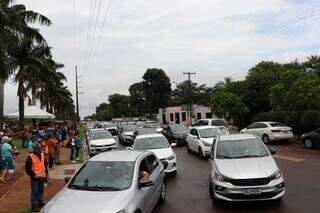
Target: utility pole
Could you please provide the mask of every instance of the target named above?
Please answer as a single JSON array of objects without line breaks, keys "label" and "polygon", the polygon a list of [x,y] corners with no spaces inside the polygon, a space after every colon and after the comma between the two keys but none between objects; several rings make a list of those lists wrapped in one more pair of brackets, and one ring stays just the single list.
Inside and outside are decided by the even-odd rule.
[{"label": "utility pole", "polygon": [[192,103],[193,105],[192,101],[193,103],[192,98],[191,83],[191,75],[195,75],[197,73],[193,72],[183,72],[183,74],[188,75],[189,92],[189,121],[191,126],[192,122]]},{"label": "utility pole", "polygon": [[78,82],[79,84],[78,79],[77,66],[75,66],[76,83],[76,107],[77,121],[81,120],[80,119],[79,114],[79,107],[78,94],[79,96],[78,87]]}]

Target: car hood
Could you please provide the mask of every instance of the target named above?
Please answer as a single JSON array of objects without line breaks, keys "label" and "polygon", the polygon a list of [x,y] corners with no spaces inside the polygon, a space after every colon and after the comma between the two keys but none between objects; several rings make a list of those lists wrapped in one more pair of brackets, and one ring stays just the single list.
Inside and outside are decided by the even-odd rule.
[{"label": "car hood", "polygon": [[211,138],[201,138],[201,140],[207,143],[208,143],[212,144],[214,139],[213,137]]},{"label": "car hood", "polygon": [[116,143],[114,139],[115,138],[109,138],[109,139],[93,140],[90,141],[90,145],[95,145],[99,146],[104,145],[108,145]]},{"label": "car hood", "polygon": [[187,130],[186,132],[173,132],[174,135],[181,136],[187,136],[188,134]]},{"label": "car hood", "polygon": [[133,195],[132,192],[127,191],[129,190],[118,192],[104,192],[100,191],[96,192],[89,191],[73,190],[65,188],[57,194],[45,207],[45,213],[55,213],[59,212],[68,213],[86,213],[90,212],[101,213],[114,213],[124,209],[126,205],[130,200]]},{"label": "car hood", "polygon": [[274,160],[271,156],[266,156],[268,157],[253,158],[235,159],[215,159],[216,164],[218,169],[221,174],[230,178],[235,179],[244,179],[261,178],[268,177],[277,171],[278,168]]},{"label": "car hood", "polygon": [[174,155],[174,153],[171,147],[167,148],[159,149],[154,149],[148,150],[153,152],[154,152],[154,153],[159,159],[163,159],[168,157]]}]

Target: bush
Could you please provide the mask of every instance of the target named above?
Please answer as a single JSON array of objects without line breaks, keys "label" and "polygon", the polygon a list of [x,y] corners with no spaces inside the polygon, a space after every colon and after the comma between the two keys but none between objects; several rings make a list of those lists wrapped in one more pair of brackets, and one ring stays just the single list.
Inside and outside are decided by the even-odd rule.
[{"label": "bush", "polygon": [[320,111],[318,110],[308,110],[310,111],[305,111],[302,115],[300,119],[300,130],[303,132],[308,132],[314,130],[320,126]]}]

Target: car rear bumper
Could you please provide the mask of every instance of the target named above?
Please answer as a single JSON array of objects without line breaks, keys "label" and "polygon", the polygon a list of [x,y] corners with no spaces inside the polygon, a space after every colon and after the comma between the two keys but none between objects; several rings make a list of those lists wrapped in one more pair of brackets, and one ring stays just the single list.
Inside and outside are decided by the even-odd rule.
[{"label": "car rear bumper", "polygon": [[269,138],[271,141],[282,140],[289,140],[293,138],[293,134],[291,133],[287,133],[289,134],[271,134],[270,133]]}]

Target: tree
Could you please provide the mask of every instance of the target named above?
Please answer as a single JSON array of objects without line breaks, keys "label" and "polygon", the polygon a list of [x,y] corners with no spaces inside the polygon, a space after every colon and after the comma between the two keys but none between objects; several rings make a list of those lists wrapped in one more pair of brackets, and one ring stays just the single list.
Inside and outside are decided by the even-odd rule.
[{"label": "tree", "polygon": [[[209,101],[210,94],[209,90],[206,86],[205,84],[197,86],[199,85],[195,82],[191,82],[191,85],[189,89],[189,81],[187,80],[178,84],[176,88],[172,91],[171,104],[173,106],[177,106],[190,103],[189,102],[190,98],[191,95],[192,101],[195,104],[203,105],[207,105]],[[192,94],[189,93],[190,89],[192,92]]]},{"label": "tree", "polygon": [[130,116],[130,97],[125,95],[117,94],[110,95],[108,99],[112,112],[113,117],[118,118],[125,116],[126,117]]},{"label": "tree", "polygon": [[132,84],[129,89],[130,97],[130,105],[132,116],[141,116],[145,114],[146,113],[145,104],[145,97],[144,84],[141,82],[133,84]]},{"label": "tree", "polygon": [[306,59],[308,60],[306,61],[301,65],[307,70],[305,71],[315,73],[319,76],[320,76],[320,56],[312,55]]},{"label": "tree", "polygon": [[152,69],[147,69],[143,76],[143,82],[145,94],[147,110],[149,112],[150,116],[153,114],[158,112],[159,108],[167,107],[169,104],[171,93],[171,85],[169,77],[168,77],[162,69],[154,68],[150,68]]},{"label": "tree", "polygon": [[270,98],[273,110],[278,111],[302,111],[307,110],[320,109],[320,76],[317,75],[317,73],[310,73],[303,70],[288,70],[281,75],[280,82],[271,88]]},{"label": "tree", "polygon": [[10,57],[8,63],[10,70],[15,70],[15,77],[14,79],[17,84],[18,82],[18,90],[17,94],[19,98],[19,129],[24,129],[24,101],[27,95],[26,83],[32,79],[27,78],[31,75],[28,73],[40,70],[46,70],[46,68],[43,59],[50,56],[50,48],[42,43],[38,43],[29,37],[23,36],[18,42],[10,47],[9,52]]},{"label": "tree", "polygon": [[100,104],[97,108],[96,106],[96,119],[100,121],[107,121],[111,120],[113,116],[112,115],[112,110],[110,104],[104,103]]},{"label": "tree", "polygon": [[25,6],[21,4],[13,4],[14,1],[10,0],[2,0],[0,3],[0,68],[1,72],[0,79],[0,126],[2,127],[3,116],[4,98],[4,85],[9,76],[12,71],[7,65],[9,56],[8,51],[10,45],[16,43],[23,35],[36,40],[39,42],[44,42],[44,39],[37,29],[28,26],[28,23],[37,23],[48,26],[51,24],[50,20],[44,16],[40,14],[33,11],[26,10]]},{"label": "tree", "polygon": [[232,93],[224,91],[218,91],[214,93],[213,93],[211,97],[210,104],[212,111],[216,116],[221,117],[229,121],[233,120],[232,121],[238,124],[239,120],[240,122],[240,117],[249,112],[249,108],[245,105],[240,97]]}]

